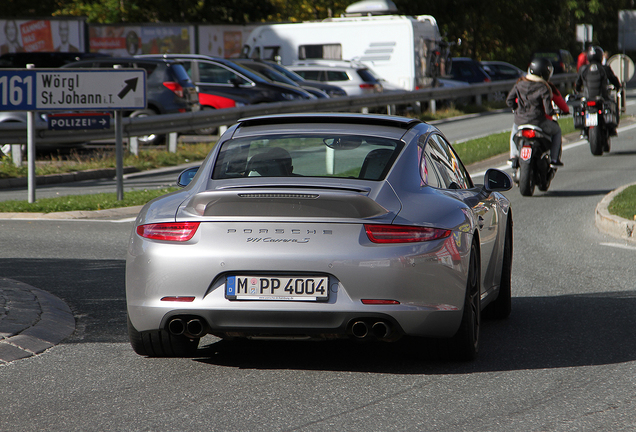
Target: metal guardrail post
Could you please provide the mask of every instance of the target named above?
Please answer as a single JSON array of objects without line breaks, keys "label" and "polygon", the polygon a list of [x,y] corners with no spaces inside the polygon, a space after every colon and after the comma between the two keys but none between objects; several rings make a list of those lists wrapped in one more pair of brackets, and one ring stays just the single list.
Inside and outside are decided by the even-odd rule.
[{"label": "metal guardrail post", "polygon": [[168,152],[172,153],[176,153],[177,149],[177,140],[178,134],[175,132],[168,134]]}]

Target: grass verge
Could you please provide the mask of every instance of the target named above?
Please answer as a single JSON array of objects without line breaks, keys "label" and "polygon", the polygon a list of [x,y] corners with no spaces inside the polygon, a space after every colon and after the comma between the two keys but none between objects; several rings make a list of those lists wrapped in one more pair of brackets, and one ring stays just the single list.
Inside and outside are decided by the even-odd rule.
[{"label": "grass verge", "polygon": [[[194,144],[178,144],[176,153],[170,153],[159,148],[140,151],[138,156],[131,154],[126,154],[124,158],[124,166],[133,166],[142,171],[156,168],[180,165],[192,161],[203,160],[216,143],[196,143]],[[114,150],[92,153],[88,156],[75,152],[63,157],[58,155],[47,156],[36,163],[36,175],[59,174],[93,169],[116,168],[116,156]],[[26,177],[28,173],[27,163],[17,168],[13,163],[10,157],[2,157],[0,161],[0,178],[13,178]]]},{"label": "grass verge", "polygon": [[178,187],[149,190],[143,190],[127,191],[124,195],[124,200],[117,200],[117,193],[111,193],[90,194],[82,195],[71,195],[52,198],[42,198],[33,203],[26,201],[18,200],[0,201],[0,212],[28,212],[45,213],[75,211],[91,211],[142,205],[155,198],[179,189]]},{"label": "grass verge", "polygon": [[629,220],[635,220],[636,214],[636,186],[629,186],[613,198],[608,207],[609,213]]}]

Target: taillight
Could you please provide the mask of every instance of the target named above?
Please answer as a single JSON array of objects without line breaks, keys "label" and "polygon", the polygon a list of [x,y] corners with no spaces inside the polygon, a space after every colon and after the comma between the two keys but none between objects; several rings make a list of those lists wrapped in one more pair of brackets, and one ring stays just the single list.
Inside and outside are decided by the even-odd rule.
[{"label": "taillight", "polygon": [[486,78],[485,77],[484,82],[491,82],[491,79],[490,78]]},{"label": "taillight", "polygon": [[366,233],[370,241],[376,243],[399,243],[422,242],[440,239],[450,236],[451,230],[423,227],[393,225],[377,225],[365,224]]},{"label": "taillight", "polygon": [[395,305],[400,304],[400,302],[395,300],[375,299],[361,299],[361,302],[366,305],[388,305],[386,304]]},{"label": "taillight", "polygon": [[180,97],[183,98],[184,96],[184,92],[183,88],[179,83],[175,82],[163,82],[163,85],[172,91]]},{"label": "taillight", "polygon": [[359,87],[362,89],[373,89],[375,88],[375,84],[364,83],[359,85]]},{"label": "taillight", "polygon": [[522,132],[522,136],[526,138],[534,138],[536,137],[536,133],[535,130],[531,129],[524,129]]},{"label": "taillight", "polygon": [[155,240],[160,240],[180,242],[184,242],[190,240],[196,232],[200,224],[199,222],[182,222],[178,223],[162,223],[142,225],[138,226],[136,232],[142,237]]},{"label": "taillight", "polygon": [[196,299],[195,298],[194,296],[165,296],[167,297],[163,297],[159,300],[163,301],[176,302],[192,302]]}]

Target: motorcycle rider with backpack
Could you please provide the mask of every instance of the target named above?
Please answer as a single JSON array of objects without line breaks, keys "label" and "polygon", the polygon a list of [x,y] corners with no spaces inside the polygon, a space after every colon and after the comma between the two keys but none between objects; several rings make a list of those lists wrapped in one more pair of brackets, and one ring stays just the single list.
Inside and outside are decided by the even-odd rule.
[{"label": "motorcycle rider with backpack", "polygon": [[507,96],[506,104],[514,110],[514,122],[511,134],[511,143],[510,148],[512,166],[515,170],[519,166],[518,151],[514,143],[513,138],[517,131],[519,125],[530,124],[540,127],[545,133],[551,136],[552,145],[550,150],[551,164],[558,167],[563,165],[560,159],[562,142],[561,129],[557,122],[550,119],[554,113],[552,102],[554,96],[552,88],[548,82],[553,72],[553,67],[550,61],[544,58],[535,58],[530,64],[527,75],[519,79]]},{"label": "motorcycle rider with backpack", "polygon": [[[608,86],[608,82],[612,84],[617,90],[621,88],[621,83],[609,66],[602,64],[604,51],[598,46],[590,46],[587,53],[588,64],[581,67],[578,74],[574,89],[579,93],[583,90],[583,96],[588,100],[593,100],[600,95],[609,104],[616,114],[617,110],[616,102],[610,97]],[[610,136],[616,136],[616,124],[608,128],[610,132]],[[616,115],[616,121],[620,117]]]}]

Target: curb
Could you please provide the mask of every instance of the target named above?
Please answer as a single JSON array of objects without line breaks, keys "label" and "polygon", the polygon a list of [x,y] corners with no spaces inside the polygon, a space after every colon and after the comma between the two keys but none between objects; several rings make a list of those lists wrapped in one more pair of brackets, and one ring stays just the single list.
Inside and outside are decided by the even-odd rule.
[{"label": "curb", "polygon": [[66,303],[54,295],[21,282],[6,278],[0,278],[0,366],[5,365],[13,361],[30,357],[41,353],[61,342],[75,331],[75,319],[70,309]]},{"label": "curb", "polygon": [[632,221],[610,214],[608,210],[608,207],[614,197],[630,186],[636,185],[636,183],[625,185],[609,193],[600,201],[595,210],[595,224],[599,230],[614,237],[634,242],[636,242],[635,231],[636,225],[636,221]]}]

